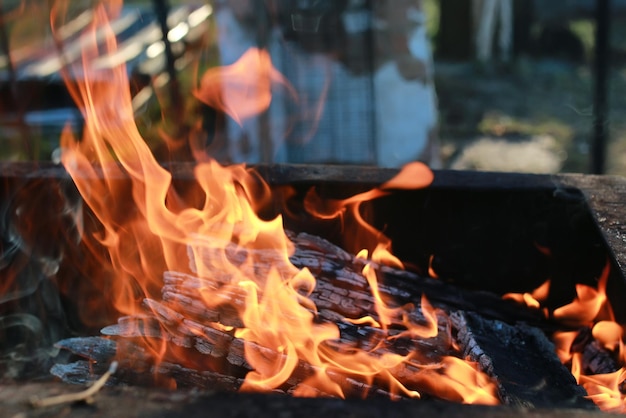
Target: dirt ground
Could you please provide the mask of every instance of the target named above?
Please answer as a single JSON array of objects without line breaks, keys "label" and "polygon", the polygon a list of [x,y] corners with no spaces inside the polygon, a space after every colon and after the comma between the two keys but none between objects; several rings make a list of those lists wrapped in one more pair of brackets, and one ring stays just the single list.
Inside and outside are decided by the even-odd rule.
[{"label": "dirt ground", "polygon": [[[593,79],[590,65],[552,60],[522,60],[509,65],[480,66],[475,63],[437,63],[435,72],[440,114],[440,135],[444,163],[446,168],[530,172],[572,172],[587,173],[590,169],[590,151],[593,134]],[[609,123],[610,136],[607,148],[607,173],[626,176],[626,68],[614,67],[611,72],[609,101],[610,111]]]}]

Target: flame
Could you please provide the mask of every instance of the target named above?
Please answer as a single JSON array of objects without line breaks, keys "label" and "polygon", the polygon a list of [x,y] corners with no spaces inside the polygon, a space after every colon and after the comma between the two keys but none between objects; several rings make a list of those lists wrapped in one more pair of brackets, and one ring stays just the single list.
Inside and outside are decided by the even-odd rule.
[{"label": "flame", "polygon": [[[610,269],[608,260],[599,276],[597,288],[581,284],[575,285],[577,297],[573,301],[550,312],[542,304],[547,300],[549,289],[549,280],[529,294],[508,294],[503,296],[533,308],[543,308],[547,315],[569,327],[579,327],[580,331],[555,332],[552,338],[555,345],[556,353],[562,363],[569,366],[572,374],[588,393],[588,397],[596,403],[603,411],[626,413],[626,395],[622,389],[626,378],[626,358],[623,339],[624,327],[616,321],[606,294],[606,290]],[[618,370],[608,373],[595,373],[590,370],[585,370],[584,351],[580,351],[578,340],[582,338],[590,328],[592,337],[597,346],[593,350],[603,349],[613,357]],[[544,253],[549,254],[549,249],[545,248]]]},{"label": "flame", "polygon": [[265,111],[269,108],[272,98],[272,84],[278,84],[284,86],[295,101],[299,98],[295,90],[282,74],[274,68],[269,52],[258,48],[249,48],[237,62],[232,65],[212,68],[205,72],[201,79],[200,87],[193,93],[199,100],[216,109],[225,112],[241,125],[242,121]]},{"label": "flame", "polygon": [[407,190],[424,188],[430,185],[434,179],[434,174],[426,165],[420,162],[411,162],[404,166],[396,176],[379,187],[353,196],[346,199],[322,199],[313,188],[308,192],[304,202],[305,209],[319,219],[337,219],[341,222],[345,235],[350,237],[350,241],[343,243],[349,251],[356,253],[364,249],[369,253],[377,256],[382,263],[401,267],[401,261],[391,255],[391,242],[382,232],[370,225],[361,211],[361,207],[363,203],[388,195],[394,189]]},{"label": "flame", "polygon": [[515,293],[508,293],[503,295],[503,299],[512,300],[521,304],[525,304],[527,307],[538,309],[542,306],[542,302],[546,300],[548,296],[550,287],[550,280],[548,280],[530,293],[525,293],[521,294]]},{"label": "flame", "polygon": [[428,187],[434,181],[434,174],[425,164],[418,162],[412,162],[405,165],[399,173],[380,187],[382,190],[397,189],[413,190]]},{"label": "flame", "polygon": [[435,257],[436,256],[432,255],[429,257],[428,270],[427,268],[428,274],[428,276],[435,279],[438,279],[439,277],[435,270],[433,266],[433,264]]},{"label": "flame", "polygon": [[[270,191],[259,175],[242,165],[224,167],[210,159],[194,167],[198,193],[192,196],[180,194],[172,184],[172,175],[157,162],[134,123],[126,69],[123,64],[93,65],[105,52],[116,51],[115,37],[107,22],[120,11],[121,2],[99,3],[93,10],[93,19],[83,37],[82,65],[67,67],[62,72],[69,90],[85,117],[84,137],[77,141],[68,128],[62,136],[62,162],[88,205],[104,229],[94,237],[107,249],[111,271],[101,289],[122,316],[138,314],[154,306],[149,299],[160,297],[164,271],[189,272],[205,281],[195,289],[197,302],[208,308],[228,307],[233,313],[233,320],[208,321],[204,324],[223,330],[244,341],[245,358],[252,370],[247,375],[241,390],[268,391],[282,386],[298,370],[305,369],[305,378],[293,391],[298,396],[328,395],[344,397],[346,381],[355,380],[365,396],[372,385],[385,385],[391,394],[420,397],[420,386],[442,398],[465,402],[498,403],[495,386],[474,364],[445,354],[435,362],[413,352],[401,355],[384,349],[396,339],[436,338],[440,327],[437,312],[423,295],[419,321],[413,319],[417,313],[413,305],[395,306],[382,298],[374,265],[382,263],[401,267],[401,262],[390,253],[391,242],[362,219],[357,208],[362,201],[390,193],[388,189],[425,187],[434,179],[431,170],[417,162],[380,188],[340,202],[308,201],[327,208],[329,217],[350,211],[372,240],[365,248],[363,273],[374,297],[376,318],[354,319],[353,324],[366,324],[387,332],[368,350],[341,344],[338,325],[317,321],[317,308],[309,297],[317,284],[309,269],[298,269],[288,260],[295,247],[285,233],[281,217],[263,221],[256,213],[271,197]],[[196,95],[241,120],[268,108],[271,82],[287,83],[273,67],[267,52],[252,48],[235,64],[206,72]],[[174,349],[166,340],[146,337],[144,343],[159,360]],[[57,3],[50,18],[56,33],[64,20],[68,3]],[[168,336],[170,321],[161,322],[161,333]],[[233,97],[218,94],[226,84]]]},{"label": "flame", "polygon": [[623,334],[623,328],[618,323],[611,321],[599,321],[593,326],[592,333],[593,337],[603,345],[605,349],[612,351],[619,350],[621,353],[623,342],[622,343]]},{"label": "flame", "polygon": [[602,410],[622,413],[626,412],[626,395],[622,394],[621,386],[626,378],[626,370],[623,368],[615,372],[606,374],[586,376],[584,375],[580,376],[579,380],[588,393],[589,396]]},{"label": "flame", "polygon": [[607,301],[606,294],[606,284],[607,274],[600,280],[598,290],[586,285],[577,284],[576,289],[577,297],[575,301],[569,304],[556,309],[553,313],[554,317],[560,320],[564,323],[575,324],[590,324],[596,319],[600,311]]}]

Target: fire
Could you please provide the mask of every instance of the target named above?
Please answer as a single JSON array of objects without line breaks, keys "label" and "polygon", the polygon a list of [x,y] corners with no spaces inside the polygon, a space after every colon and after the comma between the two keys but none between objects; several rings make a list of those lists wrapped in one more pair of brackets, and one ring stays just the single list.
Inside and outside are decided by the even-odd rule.
[{"label": "fire", "polygon": [[[545,313],[567,327],[581,329],[577,331],[563,331],[555,332],[552,338],[555,345],[556,353],[563,364],[568,365],[577,382],[584,387],[589,396],[602,410],[614,412],[626,412],[626,395],[622,389],[626,378],[626,359],[623,339],[624,327],[615,321],[614,315],[606,294],[606,288],[611,264],[607,262],[598,280],[597,288],[581,284],[575,285],[577,297],[573,301],[550,312],[543,304],[547,300],[550,282],[548,281],[529,294],[508,294],[503,297],[526,305],[532,308],[542,309]],[[586,365],[585,350],[580,348],[589,333],[593,341],[589,345],[595,354],[599,350],[612,359],[611,365],[618,369],[610,372],[592,370],[592,365]]]},{"label": "fire", "polygon": [[530,293],[519,294],[513,293],[508,293],[502,296],[505,299],[509,299],[524,304],[529,307],[537,309],[541,307],[541,303],[547,299],[550,287],[550,281],[548,280],[539,287]]},{"label": "fire", "polygon": [[[525,305],[531,308],[535,309],[539,309],[542,307],[542,303],[547,299],[549,293],[550,287],[550,280],[548,280],[530,293],[517,294],[515,293],[508,293],[502,296],[506,299],[512,300]],[[546,317],[549,315],[548,310],[544,307],[543,312]]]},{"label": "fire", "polygon": [[[495,386],[473,363],[445,355],[437,362],[426,362],[413,352],[402,355],[383,350],[385,345],[399,338],[435,338],[439,333],[441,313],[432,307],[424,296],[421,305],[421,323],[413,321],[414,305],[396,306],[379,294],[375,266],[381,263],[401,267],[401,262],[390,254],[391,242],[363,219],[359,211],[360,203],[399,188],[425,187],[433,181],[432,171],[417,162],[380,188],[343,201],[324,201],[311,194],[307,200],[308,208],[322,217],[340,216],[360,228],[364,239],[355,245],[365,249],[363,273],[372,291],[377,319],[357,318],[352,321],[379,328],[387,335],[368,350],[341,345],[338,325],[317,321],[317,308],[309,297],[317,284],[309,269],[298,269],[288,260],[295,247],[284,232],[281,216],[265,221],[257,215],[258,208],[272,198],[268,187],[256,173],[242,165],[223,167],[211,159],[194,167],[198,193],[192,197],[180,194],[172,184],[172,175],[157,162],[135,126],[126,70],[123,65],[93,66],[102,53],[116,50],[115,36],[108,26],[109,18],[119,12],[121,3],[108,3],[95,6],[92,23],[83,35],[82,65],[64,69],[65,82],[85,117],[84,136],[78,141],[68,129],[62,137],[62,161],[90,209],[104,228],[95,238],[108,249],[111,271],[101,289],[122,316],[142,313],[142,300],[159,296],[165,271],[190,272],[201,278],[210,278],[212,284],[197,287],[197,299],[207,307],[226,307],[235,312],[233,323],[225,322],[215,326],[244,341],[245,357],[253,370],[247,376],[241,390],[268,391],[281,386],[298,370],[304,369],[306,377],[293,393],[302,396],[325,395],[345,397],[344,385],[351,379],[360,382],[364,397],[372,384],[385,384],[391,395],[399,393],[418,398],[422,389],[441,398],[471,403],[498,403]],[[271,100],[270,82],[287,83],[273,66],[266,51],[251,48],[235,65],[206,72],[195,95],[210,104],[221,108],[238,121],[267,109]],[[160,359],[169,351],[165,337],[160,344],[146,337],[145,345]],[[63,19],[66,7],[55,6],[52,17],[53,28]],[[225,83],[234,97],[219,95]],[[105,46],[97,44],[102,32],[106,38]],[[168,333],[168,322],[161,323],[162,333]],[[261,76],[247,77],[257,71]]]},{"label": "fire", "polygon": [[246,119],[264,112],[269,108],[272,98],[272,85],[277,84],[285,87],[293,99],[297,101],[298,95],[291,85],[281,73],[274,68],[269,52],[261,49],[251,48],[243,54],[237,62],[229,66],[217,67],[208,70],[203,74],[199,88],[193,93],[197,98],[206,104],[226,113],[240,124]]},{"label": "fire", "polygon": [[391,242],[383,233],[369,224],[361,209],[363,203],[389,194],[392,190],[415,189],[426,187],[432,183],[434,176],[431,170],[421,162],[413,162],[404,166],[400,173],[379,187],[353,196],[346,199],[337,200],[321,198],[314,189],[310,190],[305,199],[304,204],[307,211],[319,219],[336,219],[340,220],[343,230],[349,232],[350,241],[344,243],[348,250],[356,254],[365,248],[365,254],[372,253],[374,258],[384,264],[402,266],[401,262],[390,253]]}]

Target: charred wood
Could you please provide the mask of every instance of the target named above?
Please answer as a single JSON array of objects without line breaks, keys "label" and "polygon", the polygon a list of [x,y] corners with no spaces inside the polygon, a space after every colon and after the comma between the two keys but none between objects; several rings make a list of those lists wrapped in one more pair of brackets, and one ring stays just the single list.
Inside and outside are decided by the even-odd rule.
[{"label": "charred wood", "polygon": [[[151,374],[163,381],[170,379],[179,387],[216,388],[236,391],[245,377],[253,368],[246,359],[246,350],[254,350],[269,358],[280,359],[283,355],[270,348],[237,338],[231,329],[244,326],[238,312],[245,302],[245,295],[225,270],[213,264],[215,259],[226,257],[229,262],[248,269],[247,273],[263,277],[273,267],[281,274],[290,274],[294,268],[308,268],[316,278],[316,286],[308,296],[316,304],[315,321],[335,324],[339,330],[339,340],[325,342],[325,349],[337,351],[363,349],[374,355],[412,353],[412,362],[398,365],[391,373],[410,385],[414,376],[419,375],[421,365],[436,365],[444,356],[465,354],[480,364],[486,372],[498,380],[502,398],[507,403],[535,407],[560,403],[572,407],[587,406],[572,376],[555,359],[554,349],[538,328],[507,324],[522,321],[548,329],[553,325],[538,312],[527,311],[492,294],[466,291],[443,282],[355,257],[322,238],[306,234],[291,235],[295,250],[288,263],[273,251],[241,249],[231,243],[224,246],[201,237],[197,238],[198,247],[188,251],[192,265],[202,265],[201,275],[170,271],[164,274],[161,300],[144,299],[144,314],[119,318],[118,323],[104,328],[102,334],[115,338],[118,344],[127,346],[119,352],[133,353],[132,358],[120,360],[120,368],[132,370],[124,378],[136,382]],[[421,304],[424,294],[436,309],[438,333],[435,338],[422,338],[412,334],[398,322],[385,330],[365,324],[358,325],[347,320],[371,316],[373,321],[379,320],[372,291],[362,271],[366,264],[372,265],[380,280],[379,289],[386,301],[404,307],[412,324],[426,324]],[[389,395],[378,381],[366,381],[327,369],[326,374],[341,387],[347,397]],[[299,361],[293,373],[277,391],[292,393],[318,371],[314,365]],[[500,357],[518,349],[520,358],[538,374],[525,374],[523,368],[507,365]],[[84,363],[57,367],[55,373],[67,381],[77,380],[73,373],[86,369]],[[139,346],[163,347],[163,340],[172,343],[158,360]],[[556,386],[566,383],[567,389],[535,390],[557,374]],[[88,348],[88,359],[107,351],[103,348]],[[539,354],[527,356],[529,341]],[[80,356],[72,344],[66,342],[63,347]],[[452,322],[444,312],[456,312]],[[528,381],[534,376],[540,376],[539,381]],[[456,343],[466,352],[459,354]],[[515,341],[522,346],[513,348]],[[268,263],[260,267],[259,261]]]},{"label": "charred wood", "polygon": [[612,373],[620,369],[622,366],[619,361],[619,350],[617,346],[614,350],[608,349],[595,339],[592,333],[592,329],[588,327],[579,329],[570,349],[571,354],[577,353],[581,354],[581,361],[582,373],[588,375]]},{"label": "charred wood", "polygon": [[540,330],[523,324],[509,325],[501,321],[486,319],[470,312],[455,312],[450,316],[457,331],[457,339],[467,357],[479,363],[480,367],[497,381],[501,397],[507,404],[532,407],[557,406],[571,408],[596,408],[592,401],[585,399],[586,393],[582,387],[578,386],[573,376],[561,363],[555,353],[554,346]]},{"label": "charred wood", "polygon": [[[400,305],[408,303],[419,304],[423,293],[434,306],[448,311],[457,310],[476,312],[486,317],[513,323],[522,321],[549,331],[564,327],[545,317],[542,312],[519,308],[517,304],[504,300],[492,293],[467,290],[440,280],[420,276],[412,272],[378,264],[355,257],[336,245],[320,237],[305,233],[294,234],[288,231],[288,235],[295,246],[295,251],[289,261],[298,268],[308,268],[318,280],[311,298],[319,309],[331,310],[352,318],[368,315],[373,311],[374,301],[368,284],[361,271],[368,262],[378,273],[380,292],[385,298],[396,301]],[[205,307],[194,305],[193,301],[198,299],[199,290],[221,289],[215,295],[231,302],[236,301],[238,297],[235,291],[225,292],[224,285],[230,278],[218,269],[203,272],[203,278],[177,272],[165,272],[164,299],[177,299],[190,305],[190,310],[197,306],[199,316],[211,320],[221,319],[224,314],[219,311],[207,311]],[[216,253],[223,250],[205,240],[199,238],[202,249],[188,252],[192,267],[198,262],[205,266],[211,266]],[[285,262],[273,252],[260,250],[254,256],[278,267],[285,266]],[[229,259],[241,263],[255,250],[238,251],[232,244],[226,254]]]},{"label": "charred wood", "polygon": [[[426,295],[429,301],[435,306],[447,311],[460,310],[479,313],[483,316],[511,323],[522,321],[547,330],[562,329],[562,325],[550,321],[539,311],[520,309],[518,305],[502,299],[493,293],[467,290],[440,280],[421,276],[409,271],[399,269],[384,265],[378,265],[370,261],[378,273],[381,293],[401,305],[405,303],[419,303],[422,294]],[[296,246],[295,254],[289,259],[298,267],[307,267],[313,271],[323,292],[330,288],[335,295],[344,296],[341,291],[342,286],[364,290],[369,296],[369,288],[361,273],[366,261],[353,256],[323,238],[300,232],[292,239]],[[371,303],[371,297],[365,297],[362,301]]]}]

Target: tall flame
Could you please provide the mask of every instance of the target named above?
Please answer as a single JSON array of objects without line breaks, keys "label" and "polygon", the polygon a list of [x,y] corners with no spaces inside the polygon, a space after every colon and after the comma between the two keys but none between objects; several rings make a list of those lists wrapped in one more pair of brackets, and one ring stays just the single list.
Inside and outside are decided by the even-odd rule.
[{"label": "tall flame", "polygon": [[[230,304],[243,324],[234,328],[234,336],[245,340],[245,357],[253,370],[247,376],[242,390],[266,391],[281,386],[302,362],[309,364],[310,374],[296,389],[296,395],[309,396],[319,393],[344,397],[344,391],[337,375],[356,378],[364,382],[386,382],[391,392],[417,397],[419,386],[444,398],[467,402],[498,403],[495,386],[471,363],[452,357],[444,357],[437,363],[420,362],[412,352],[406,355],[336,346],[340,332],[336,324],[316,322],[316,306],[309,297],[317,283],[309,270],[296,268],[288,261],[295,248],[283,230],[281,217],[264,221],[257,216],[258,206],[271,197],[268,186],[254,173],[242,165],[224,167],[212,160],[196,165],[195,176],[199,192],[191,198],[181,195],[172,184],[172,175],[158,163],[140,135],[134,122],[125,65],[94,66],[95,59],[116,48],[115,37],[108,25],[109,19],[120,11],[121,2],[107,2],[95,6],[92,24],[84,34],[81,66],[64,69],[65,82],[84,115],[85,125],[82,140],[76,140],[68,129],[62,137],[62,161],[84,199],[104,228],[97,238],[108,250],[113,272],[103,289],[121,315],[140,313],[142,299],[158,295],[163,285],[162,276],[166,270],[193,272],[200,277],[212,277],[221,284],[213,288],[197,288],[197,299],[207,306]],[[251,48],[234,66],[210,71],[203,77],[198,96],[208,101],[217,100],[210,92],[220,91],[220,82],[237,86],[244,99],[253,87],[254,104],[240,107],[224,102],[222,107],[237,120],[266,109],[271,98],[267,84],[250,85],[248,80],[239,78],[251,62],[266,75],[263,79],[283,81],[283,77],[271,65],[267,52]],[[408,336],[433,339],[438,333],[437,313],[424,297],[420,308],[426,323],[415,324],[409,317],[412,306],[392,307],[378,295],[375,272],[367,261],[363,272],[373,291],[380,320],[371,324],[382,328],[403,325]],[[418,183],[407,184],[405,176],[390,182],[380,189],[345,202],[332,202],[333,214],[345,206],[386,193],[392,188],[424,187],[432,181],[432,173],[423,165],[416,164],[409,167]],[[372,262],[401,264],[389,253],[389,241],[371,227],[368,232],[377,238],[378,245],[372,246]],[[66,14],[68,3],[58,3],[53,10],[52,25],[56,30]],[[146,345],[158,356],[164,355],[165,346],[146,339]],[[103,45],[98,43],[103,32],[105,41]],[[237,304],[233,295],[246,302]]]}]

